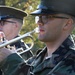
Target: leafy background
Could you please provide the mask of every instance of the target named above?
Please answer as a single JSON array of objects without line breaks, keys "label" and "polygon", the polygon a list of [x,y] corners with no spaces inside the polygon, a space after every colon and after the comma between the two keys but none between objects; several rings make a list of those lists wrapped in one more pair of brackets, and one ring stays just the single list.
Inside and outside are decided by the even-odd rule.
[{"label": "leafy background", "polygon": [[[28,16],[24,18],[24,24],[20,33],[22,35],[30,31],[34,30],[37,26],[35,23],[34,16],[29,15],[31,12],[35,10],[40,1],[40,0],[35,1],[37,0],[0,0],[0,5],[3,5],[15,7],[21,9],[29,14],[28,15]],[[38,34],[33,33],[35,34],[32,34],[34,41],[34,45],[32,49],[31,50],[33,51],[34,55],[38,49],[43,47],[45,45],[43,43],[38,40],[37,35]],[[32,42],[32,40],[31,39],[27,37],[27,38],[22,39],[24,40],[24,42],[28,44]],[[12,13],[12,12],[11,11],[11,13]]]}]

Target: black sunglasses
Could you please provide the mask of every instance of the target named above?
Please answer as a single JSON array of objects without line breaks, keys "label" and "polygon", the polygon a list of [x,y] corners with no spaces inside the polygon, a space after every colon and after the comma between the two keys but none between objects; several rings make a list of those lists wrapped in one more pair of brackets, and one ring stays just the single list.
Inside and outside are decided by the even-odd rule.
[{"label": "black sunglasses", "polygon": [[11,23],[17,23],[13,21],[4,20],[0,20],[0,24],[1,26],[5,25],[6,22]]},{"label": "black sunglasses", "polygon": [[38,16],[35,17],[36,24],[40,19],[42,23],[43,21],[44,24],[48,22],[48,19],[53,20],[55,18],[66,19],[70,19],[67,17],[60,16],[52,15],[40,15]]}]

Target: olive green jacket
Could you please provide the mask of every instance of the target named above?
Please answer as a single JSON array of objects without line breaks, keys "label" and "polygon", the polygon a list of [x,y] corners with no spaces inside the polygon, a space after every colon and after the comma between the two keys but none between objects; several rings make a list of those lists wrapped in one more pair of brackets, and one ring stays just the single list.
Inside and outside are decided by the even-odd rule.
[{"label": "olive green jacket", "polygon": [[32,58],[31,58],[26,62],[24,62],[24,60],[20,58],[17,54],[13,54],[9,56],[8,57],[6,60],[1,63],[1,67],[0,67],[2,70],[4,74],[5,75],[75,75],[75,48],[74,43],[71,39],[71,38],[68,37],[57,50],[53,53],[51,57],[45,57],[45,56],[47,53],[47,49],[46,47],[39,52],[41,53],[39,53],[35,56]]}]

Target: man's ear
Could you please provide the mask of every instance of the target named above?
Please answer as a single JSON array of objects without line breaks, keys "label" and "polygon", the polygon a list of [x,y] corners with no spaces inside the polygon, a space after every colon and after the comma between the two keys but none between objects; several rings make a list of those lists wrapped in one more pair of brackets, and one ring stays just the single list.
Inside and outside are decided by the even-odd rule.
[{"label": "man's ear", "polygon": [[70,20],[69,18],[64,26],[64,30],[69,28],[70,27],[71,28],[73,23],[73,19],[70,18]]}]

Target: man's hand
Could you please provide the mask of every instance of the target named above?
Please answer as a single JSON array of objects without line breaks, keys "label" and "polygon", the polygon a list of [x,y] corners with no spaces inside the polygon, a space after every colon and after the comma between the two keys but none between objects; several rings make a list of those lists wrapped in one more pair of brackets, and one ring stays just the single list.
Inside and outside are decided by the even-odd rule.
[{"label": "man's hand", "polygon": [[16,50],[10,50],[6,48],[1,48],[0,51],[0,62],[1,62],[10,55],[17,52],[14,51]]},{"label": "man's hand", "polygon": [[[14,49],[12,50],[5,48],[0,48],[0,63],[2,61],[10,55],[10,54],[15,53],[15,50]],[[2,44],[4,40],[5,36],[5,35],[1,30],[0,33],[0,44]]]}]

